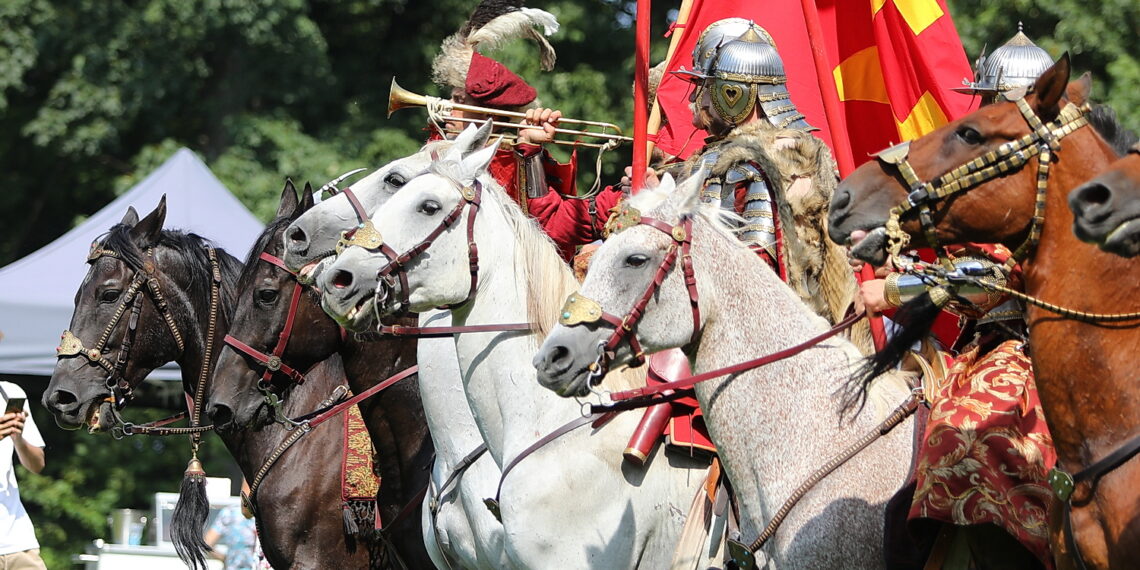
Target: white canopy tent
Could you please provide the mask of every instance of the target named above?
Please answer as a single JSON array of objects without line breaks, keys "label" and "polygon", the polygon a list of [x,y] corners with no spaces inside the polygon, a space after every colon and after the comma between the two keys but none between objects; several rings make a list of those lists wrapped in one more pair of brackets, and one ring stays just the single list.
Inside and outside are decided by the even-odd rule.
[{"label": "white canopy tent", "polygon": [[[85,260],[91,243],[121,219],[131,205],[143,216],[155,208],[164,193],[167,197],[166,228],[190,231],[209,239],[235,256],[242,259],[264,227],[221,183],[192,151],[182,148],[140,183],[96,213],[79,226],[26,257],[0,269],[0,346],[0,374],[51,375],[56,361],[55,352],[62,331],[68,328],[74,307],[74,296],[88,269]],[[154,372],[150,377],[157,379],[180,379],[177,367],[172,365]]]}]

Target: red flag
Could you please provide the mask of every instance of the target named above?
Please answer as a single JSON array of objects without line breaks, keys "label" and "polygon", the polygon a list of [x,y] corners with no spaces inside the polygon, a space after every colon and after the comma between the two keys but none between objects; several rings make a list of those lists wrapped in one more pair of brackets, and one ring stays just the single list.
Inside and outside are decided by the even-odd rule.
[{"label": "red flag", "polygon": [[[809,123],[821,130],[816,133],[839,157],[852,156],[853,164],[840,164],[842,173],[867,160],[868,154],[927,132],[968,111],[972,98],[949,91],[973,75],[944,0],[777,0],[760,3],[746,0],[694,0],[689,23],[684,29],[681,45],[668,65],[670,70],[691,67],[691,51],[701,31],[714,21],[732,16],[752,19],[771,33],[784,63],[790,96]],[[657,136],[657,144],[667,153],[686,157],[702,145],[704,133],[693,129],[688,104],[689,84],[679,77],[667,75],[657,93],[668,122]]]}]

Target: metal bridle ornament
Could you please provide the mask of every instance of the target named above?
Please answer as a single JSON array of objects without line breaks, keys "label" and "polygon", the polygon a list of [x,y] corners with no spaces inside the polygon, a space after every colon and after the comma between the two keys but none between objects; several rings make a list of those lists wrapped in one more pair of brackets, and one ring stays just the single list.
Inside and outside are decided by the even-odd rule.
[{"label": "metal bridle ornament", "polygon": [[[578,293],[570,294],[559,314],[559,323],[565,326],[573,326],[604,321],[613,326],[614,330],[606,341],[599,344],[599,355],[589,368],[589,385],[594,386],[605,376],[620,344],[626,339],[633,354],[631,365],[638,366],[644,362],[645,354],[633,330],[641,319],[650,300],[660,287],[680,256],[686,289],[689,294],[693,323],[693,330],[689,343],[695,342],[700,333],[701,323],[696,282],[691,255],[692,218],[684,215],[677,225],[672,225],[657,219],[643,216],[634,208],[627,207],[617,216],[626,222],[618,230],[638,225],[651,227],[669,236],[672,240],[651,282],[629,311],[622,317],[605,312],[599,303]],[[637,224],[628,224],[635,219]]]},{"label": "metal bridle ornament", "polygon": [[1043,123],[1022,96],[1014,102],[1030,127],[1031,132],[967,162],[929,181],[921,181],[908,161],[910,142],[902,143],[878,153],[876,157],[879,161],[896,169],[910,189],[906,201],[891,209],[888,220],[885,225],[888,241],[888,255],[898,268],[905,265],[899,258],[902,249],[908,245],[910,238],[901,228],[901,219],[913,210],[917,212],[922,229],[929,246],[935,249],[943,266],[950,270],[949,259],[942,254],[935,232],[932,205],[958,193],[967,191],[985,182],[1021,170],[1033,157],[1038,157],[1037,190],[1034,211],[1026,241],[1016,250],[1007,263],[1011,266],[1024,259],[1038,243],[1044,219],[1045,198],[1050,167],[1064,137],[1087,124],[1088,105],[1066,104],[1054,121],[1048,124]]},{"label": "metal bridle ornament", "polygon": [[[133,267],[135,275],[123,294],[118,306],[93,347],[89,348],[70,330],[62,332],[60,345],[56,349],[58,359],[76,357],[82,357],[107,371],[106,386],[111,392],[111,399],[115,409],[122,409],[132,397],[134,387],[123,375],[127,364],[137,328],[142,305],[137,302],[140,291],[145,291],[164,320],[180,352],[185,349],[184,341],[162,292],[154,262],[154,249],[149,247],[146,251],[147,261],[140,267]],[[112,334],[127,310],[131,310],[122,342],[114,363],[107,359],[106,350]],[[121,255],[94,242],[87,258],[87,264],[93,264],[105,256],[125,261]]]}]

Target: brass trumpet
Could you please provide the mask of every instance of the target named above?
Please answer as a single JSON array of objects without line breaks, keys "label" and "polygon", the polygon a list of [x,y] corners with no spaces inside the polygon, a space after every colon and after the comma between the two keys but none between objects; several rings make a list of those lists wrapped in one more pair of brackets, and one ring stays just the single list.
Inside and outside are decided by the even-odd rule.
[{"label": "brass trumpet", "polygon": [[[492,117],[493,126],[520,130],[525,129],[541,129],[541,126],[495,120],[499,117],[522,119],[526,117],[525,113],[456,103],[446,99],[418,94],[402,88],[393,77],[390,91],[388,113],[388,118],[397,110],[410,107],[427,107],[441,113],[449,113],[452,109],[484,114]],[[612,123],[563,118],[558,122],[567,124],[582,125],[582,130],[555,128],[554,133],[575,137],[587,137],[619,142],[631,142],[633,138],[623,135],[620,127]],[[580,146],[609,147],[608,143],[586,143],[574,140],[553,140],[555,144]],[[484,123],[482,119],[448,116],[445,120],[469,123]],[[586,126],[600,128],[601,132],[585,130]],[[508,135],[509,139],[518,135]],[[432,117],[437,120],[444,117]]]}]

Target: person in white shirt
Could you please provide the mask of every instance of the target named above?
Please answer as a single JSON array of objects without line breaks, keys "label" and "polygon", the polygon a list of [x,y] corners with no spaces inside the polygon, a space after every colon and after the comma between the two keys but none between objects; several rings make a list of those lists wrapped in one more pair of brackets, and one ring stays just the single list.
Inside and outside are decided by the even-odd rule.
[{"label": "person in white shirt", "polygon": [[39,546],[32,523],[21,501],[14,470],[13,457],[18,457],[21,464],[34,473],[40,473],[45,466],[44,441],[31,415],[24,391],[15,384],[0,381],[0,411],[7,410],[9,399],[24,398],[23,411],[0,414],[0,567],[6,570],[47,569],[39,554]]}]

